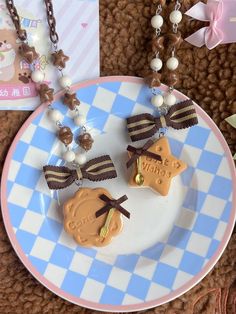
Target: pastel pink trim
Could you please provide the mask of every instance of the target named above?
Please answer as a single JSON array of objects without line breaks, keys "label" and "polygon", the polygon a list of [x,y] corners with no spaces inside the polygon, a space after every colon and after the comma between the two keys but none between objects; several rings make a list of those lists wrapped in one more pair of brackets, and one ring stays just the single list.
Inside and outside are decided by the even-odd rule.
[{"label": "pastel pink trim", "polygon": [[30,83],[25,85],[21,84],[9,85],[11,84],[1,84],[0,89],[0,100],[7,100],[22,99],[26,98],[35,97],[37,94],[36,87],[34,83]]},{"label": "pastel pink trim", "polygon": [[[7,192],[7,182],[10,163],[17,143],[26,129],[34,119],[36,117],[47,107],[43,104],[37,108],[23,125],[17,134],[10,148],[4,165],[1,183],[1,201],[3,218],[8,236],[15,251],[25,266],[37,280],[54,293],[67,300],[76,304],[89,308],[97,310],[117,312],[129,312],[138,310],[142,310],[158,306],[174,299],[186,292],[198,283],[214,266],[222,254],[230,238],[233,229],[236,216],[236,192],[233,193],[233,206],[227,228],[218,249],[199,274],[198,274],[187,283],[178,289],[165,296],[152,301],[131,305],[111,306],[113,305],[104,305],[97,303],[88,301],[71,295],[63,291],[47,280],[36,270],[22,250],[17,240],[10,221],[9,211],[6,198]],[[199,116],[207,123],[209,127],[214,133],[224,149],[230,169],[233,185],[233,191],[236,191],[236,173],[233,160],[228,146],[222,134],[210,117],[196,104],[196,109]],[[128,82],[142,84],[144,79],[134,77],[118,76],[112,77],[104,77],[80,83],[73,86],[74,91],[91,85],[98,84],[104,82],[114,82],[118,81],[123,82]],[[184,100],[187,98],[181,93],[175,90],[175,94],[180,100]],[[56,100],[62,95],[62,91],[56,94]],[[159,88],[164,91],[168,88],[163,85]]]}]

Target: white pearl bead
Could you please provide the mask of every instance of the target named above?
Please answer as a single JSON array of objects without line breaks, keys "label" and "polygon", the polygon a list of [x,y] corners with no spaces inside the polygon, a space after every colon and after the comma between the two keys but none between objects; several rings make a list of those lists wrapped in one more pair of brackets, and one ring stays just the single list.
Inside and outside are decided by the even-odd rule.
[{"label": "white pearl bead", "polygon": [[38,70],[34,70],[31,74],[31,78],[33,82],[38,83],[42,82],[44,79],[44,73],[42,71]]},{"label": "white pearl bead", "polygon": [[155,71],[159,71],[162,67],[162,60],[159,58],[154,58],[153,60],[152,58],[150,65],[151,69]]},{"label": "white pearl bead", "polygon": [[152,17],[151,22],[152,27],[156,29],[161,28],[163,24],[163,19],[161,15],[156,15]]},{"label": "white pearl bead", "polygon": [[168,106],[173,106],[176,102],[176,97],[172,94],[167,94],[164,98],[164,103]]},{"label": "white pearl bead", "polygon": [[170,57],[167,61],[167,63],[166,64],[168,69],[171,70],[176,70],[178,68],[179,62],[177,58],[175,57]]},{"label": "white pearl bead", "polygon": [[75,158],[75,153],[73,151],[69,150],[67,151],[63,154],[63,158],[66,162],[70,163],[68,162],[73,162]]},{"label": "white pearl bead", "polygon": [[67,76],[63,76],[59,79],[59,83],[62,88],[66,88],[71,86],[72,84],[72,83],[71,79]]},{"label": "white pearl bead", "polygon": [[86,155],[87,154],[76,154],[75,156],[75,160],[74,160],[77,164],[81,165],[85,164],[87,160]]},{"label": "white pearl bead", "polygon": [[182,14],[179,10],[175,10],[171,12],[169,17],[171,22],[171,23],[176,24],[180,23],[182,19]]},{"label": "white pearl bead", "polygon": [[75,115],[74,120],[75,125],[80,126],[84,126],[86,123],[86,118],[84,116],[78,115],[80,116],[76,116]]},{"label": "white pearl bead", "polygon": [[55,109],[50,109],[48,112],[48,116],[51,121],[54,122],[60,121],[62,120],[62,116],[61,112]]},{"label": "white pearl bead", "polygon": [[162,106],[164,100],[162,95],[156,95],[151,98],[151,102],[153,106],[158,107]]}]

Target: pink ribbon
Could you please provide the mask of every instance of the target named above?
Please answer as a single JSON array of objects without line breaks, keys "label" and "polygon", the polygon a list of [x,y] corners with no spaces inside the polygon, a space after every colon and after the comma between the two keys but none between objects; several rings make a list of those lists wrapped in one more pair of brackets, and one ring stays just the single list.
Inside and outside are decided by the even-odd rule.
[{"label": "pink ribbon", "polygon": [[201,46],[206,45],[208,49],[212,49],[216,47],[220,43],[223,41],[223,34],[217,25],[217,23],[220,19],[222,15],[223,10],[223,6],[222,1],[211,0],[206,4],[199,2],[189,9],[185,14],[198,20],[203,21],[210,22],[210,25],[208,27],[204,27],[200,29],[185,39],[188,42],[198,47],[203,47]]}]

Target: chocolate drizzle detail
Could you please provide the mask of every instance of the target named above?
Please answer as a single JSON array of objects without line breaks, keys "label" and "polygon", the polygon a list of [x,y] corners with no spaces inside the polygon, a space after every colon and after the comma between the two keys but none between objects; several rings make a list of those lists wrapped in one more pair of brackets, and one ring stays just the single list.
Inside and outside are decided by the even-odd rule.
[{"label": "chocolate drizzle detail", "polygon": [[146,142],[144,146],[140,148],[136,148],[132,146],[129,145],[127,148],[127,150],[133,153],[133,154],[127,163],[127,168],[129,168],[140,156],[144,155],[153,159],[157,160],[162,161],[162,160],[161,156],[152,152],[149,152],[148,149],[152,146],[154,142],[151,140],[150,140]]},{"label": "chocolate drizzle detail", "polygon": [[91,181],[100,181],[114,178],[118,177],[113,163],[109,155],[105,155],[93,159],[89,161],[84,165],[75,169],[71,169],[67,167],[63,166],[54,166],[48,165],[43,167],[44,174],[49,188],[50,189],[56,190],[65,188],[69,186],[74,182],[78,180],[87,179]]},{"label": "chocolate drizzle detail", "polygon": [[175,129],[182,129],[190,127],[197,124],[198,122],[197,114],[196,113],[193,102],[191,100],[187,100],[176,104],[169,109],[167,115],[159,117],[155,117],[148,113],[141,114],[128,118],[127,119],[127,126],[129,135],[132,141],[136,141],[148,138],[152,136],[161,128],[167,127],[171,127]]},{"label": "chocolate drizzle detail", "polygon": [[106,203],[106,205],[97,211],[95,215],[96,215],[96,219],[97,218],[107,212],[111,209],[114,208],[119,211],[125,216],[129,219],[130,217],[130,213],[120,205],[122,203],[128,199],[129,198],[125,195],[116,200],[114,199],[110,199],[107,195],[103,194],[99,196],[100,199]]}]

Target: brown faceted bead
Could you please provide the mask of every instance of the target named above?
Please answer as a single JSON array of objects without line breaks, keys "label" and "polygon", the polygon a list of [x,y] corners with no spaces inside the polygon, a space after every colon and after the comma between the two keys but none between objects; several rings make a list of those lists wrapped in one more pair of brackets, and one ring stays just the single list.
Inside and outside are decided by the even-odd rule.
[{"label": "brown faceted bead", "polygon": [[75,107],[80,105],[80,101],[77,99],[76,94],[77,93],[65,93],[64,96],[63,103],[71,110],[75,110],[73,109],[77,108]]},{"label": "brown faceted bead", "polygon": [[72,142],[73,138],[73,134],[70,128],[65,126],[66,127],[61,127],[58,133],[58,136],[61,142],[62,142],[66,145],[68,145]]},{"label": "brown faceted bead", "polygon": [[178,82],[179,80],[178,73],[172,71],[168,73],[167,81],[166,79],[168,85],[171,86],[175,86]]},{"label": "brown faceted bead", "polygon": [[32,46],[27,45],[29,44],[22,43],[20,47],[19,48],[19,53],[24,59],[26,61],[30,64],[32,63],[39,58],[39,54],[36,52],[34,47]]},{"label": "brown faceted bead", "polygon": [[86,151],[90,150],[92,147],[92,145],[94,141],[92,137],[89,132],[88,134],[87,132],[82,134],[78,137],[79,145]]},{"label": "brown faceted bead", "polygon": [[147,84],[151,87],[157,87],[161,85],[161,74],[157,72],[153,72],[147,76],[145,80]]},{"label": "brown faceted bead", "polygon": [[40,99],[41,103],[52,103],[54,98],[54,89],[50,88],[48,85],[43,83],[44,84],[41,84],[38,90],[38,92]]},{"label": "brown faceted bead", "polygon": [[181,38],[181,33],[179,32],[175,33],[177,34],[173,33],[169,33],[168,36],[168,38],[170,42],[171,46],[174,46],[177,50],[183,41],[182,36]]},{"label": "brown faceted bead", "polygon": [[64,54],[63,50],[60,49],[60,50],[53,53],[52,53],[51,57],[52,55],[52,61],[53,65],[55,65],[57,67],[62,69],[65,68],[66,64],[66,63],[69,59],[69,57]]},{"label": "brown faceted bead", "polygon": [[165,50],[164,49],[164,37],[162,36],[158,37],[154,36],[156,37],[153,37],[152,42],[152,48],[154,52],[159,51]]}]

